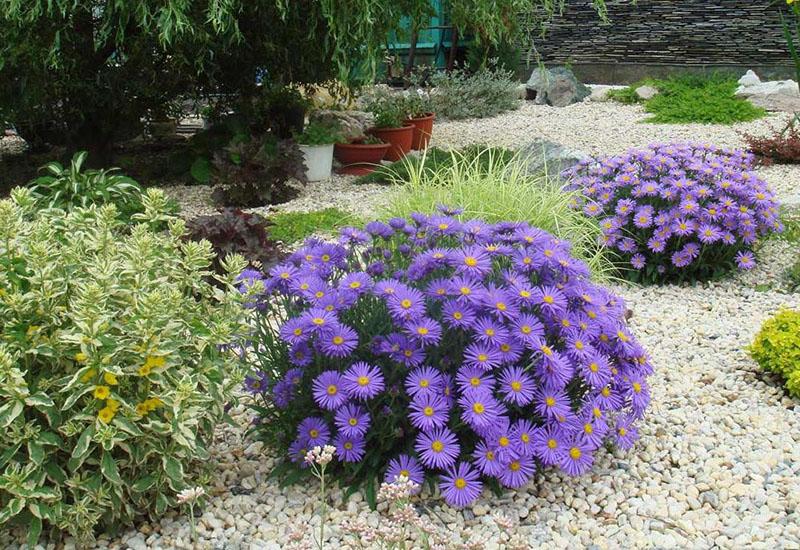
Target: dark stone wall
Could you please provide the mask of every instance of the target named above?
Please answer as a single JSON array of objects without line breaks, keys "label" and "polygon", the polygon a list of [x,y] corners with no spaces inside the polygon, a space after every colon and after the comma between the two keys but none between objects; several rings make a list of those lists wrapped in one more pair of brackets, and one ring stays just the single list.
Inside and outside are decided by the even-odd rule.
[{"label": "dark stone wall", "polygon": [[775,3],[771,0],[640,0],[634,5],[628,0],[607,0],[610,23],[604,24],[599,20],[590,0],[567,0],[564,12],[551,23],[544,38],[532,32],[533,60],[537,52],[545,64],[571,63],[578,73],[594,70],[607,73],[607,78],[594,78],[594,82],[628,80],[649,67],[651,73],[684,68],[703,70],[727,67],[738,72],[742,68],[753,68],[769,76],[780,75],[791,76],[791,60],[783,37],[778,7],[785,3],[781,0]]}]

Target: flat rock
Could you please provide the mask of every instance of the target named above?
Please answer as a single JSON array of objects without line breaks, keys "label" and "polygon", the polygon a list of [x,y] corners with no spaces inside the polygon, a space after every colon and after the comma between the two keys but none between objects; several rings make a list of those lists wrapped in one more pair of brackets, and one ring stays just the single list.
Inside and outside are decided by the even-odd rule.
[{"label": "flat rock", "polygon": [[795,112],[800,111],[800,90],[797,83],[793,80],[771,81],[761,81],[755,73],[750,70],[738,81],[739,85],[735,93],[737,97],[746,99],[756,107],[760,107],[768,111],[781,112]]},{"label": "flat rock", "polygon": [[644,100],[648,100],[656,96],[660,92],[654,87],[645,85],[636,88],[635,92],[638,97]]},{"label": "flat rock", "polygon": [[545,104],[557,107],[564,107],[571,104],[580,102],[591,94],[590,89],[578,81],[573,72],[568,67],[557,67],[550,69],[535,68],[526,84],[529,96],[538,104]]},{"label": "flat rock", "polygon": [[589,158],[589,155],[582,151],[570,148],[552,141],[541,139],[536,139],[520,149],[520,155],[527,160],[527,170],[529,174],[539,175],[545,172],[550,175],[557,175],[575,165],[582,160]]}]

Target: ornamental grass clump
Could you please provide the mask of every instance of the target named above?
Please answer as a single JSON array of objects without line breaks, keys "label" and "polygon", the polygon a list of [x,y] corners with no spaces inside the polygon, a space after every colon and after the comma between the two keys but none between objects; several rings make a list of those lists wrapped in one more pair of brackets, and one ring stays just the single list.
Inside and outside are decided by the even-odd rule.
[{"label": "ornamental grass clump", "polygon": [[574,205],[588,215],[599,219],[605,245],[632,269],[625,270],[625,276],[636,282],[678,281],[708,278],[719,275],[733,268],[750,269],[755,265],[753,246],[759,236],[782,231],[775,195],[753,169],[753,156],[746,152],[706,144],[676,143],[653,145],[618,156],[586,160],[564,174],[570,179],[569,188],[582,193]]},{"label": "ornamental grass clump", "polygon": [[570,244],[523,222],[486,223],[478,219],[459,220],[459,210],[443,208],[437,213],[368,223],[364,230],[343,228],[338,244],[312,240],[266,275],[251,271],[241,277],[261,298],[248,297],[259,320],[250,357],[258,370],[247,379],[246,387],[256,395],[254,431],[283,451],[286,461],[277,470],[291,481],[308,475],[302,458],[309,449],[330,443],[336,447],[337,462],[330,467],[330,475],[353,491],[364,485],[368,501],[375,502],[375,480],[380,476],[390,482],[401,475],[420,485],[437,483],[447,503],[465,507],[479,497],[484,486],[517,488],[525,485],[539,467],[556,467],[573,476],[587,472],[604,443],[631,448],[650,397],[646,377],[653,371],[647,354],[626,326],[623,300],[589,280],[588,266],[570,255]]},{"label": "ornamental grass clump", "polygon": [[[241,383],[237,361],[224,346],[238,334],[243,314],[239,292],[225,292],[207,282],[213,253],[209,242],[184,242],[184,222],[171,217],[167,232],[150,229],[164,220],[148,207],[135,226],[122,225],[115,206],[36,211],[30,190],[16,189],[10,199],[0,201],[0,532],[24,526],[31,549],[44,530],[55,541],[68,533],[85,545],[98,530],[109,534],[143,516],[159,517],[179,502],[175,494],[197,485],[199,469],[210,458],[209,447],[215,426],[225,417],[224,407]],[[147,205],[164,204],[163,193],[150,188],[145,196]],[[236,274],[247,265],[241,256],[226,263]],[[220,285],[232,286],[234,275],[219,276]]]}]

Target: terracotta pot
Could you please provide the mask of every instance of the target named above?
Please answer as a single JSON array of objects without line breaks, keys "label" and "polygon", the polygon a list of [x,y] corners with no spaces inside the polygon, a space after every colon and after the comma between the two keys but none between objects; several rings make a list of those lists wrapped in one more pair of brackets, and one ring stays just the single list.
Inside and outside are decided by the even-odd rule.
[{"label": "terracotta pot", "polygon": [[410,118],[403,122],[414,125],[414,130],[412,144],[412,149],[417,150],[421,150],[427,148],[432,134],[433,123],[435,118],[435,113],[430,113],[417,118]]},{"label": "terracotta pot", "polygon": [[345,174],[363,175],[371,172],[378,166],[385,156],[390,146],[388,143],[372,144],[354,143],[337,143],[334,147],[334,156],[343,166],[336,171]]},{"label": "terracotta pot", "polygon": [[398,161],[411,151],[415,126],[409,124],[399,128],[372,128],[369,133],[375,136],[390,145],[385,158],[390,161]]}]

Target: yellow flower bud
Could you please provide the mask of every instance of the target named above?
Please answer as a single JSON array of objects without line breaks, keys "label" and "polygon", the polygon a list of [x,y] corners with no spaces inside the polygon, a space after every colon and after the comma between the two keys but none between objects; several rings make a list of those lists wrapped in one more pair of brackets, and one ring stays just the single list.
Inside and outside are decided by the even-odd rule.
[{"label": "yellow flower bud", "polygon": [[96,370],[94,369],[89,369],[88,371],[81,376],[81,382],[86,383],[90,381],[94,378],[96,374]]},{"label": "yellow flower bud", "polygon": [[74,357],[75,361],[81,363],[85,362],[88,358],[87,354],[86,354],[82,352],[77,352]]},{"label": "yellow flower bud", "polygon": [[115,415],[115,411],[109,407],[105,407],[98,412],[98,416],[99,420],[105,424],[107,424],[112,420]]},{"label": "yellow flower bud", "polygon": [[106,371],[103,375],[103,379],[106,383],[107,384],[111,386],[118,385],[118,381],[116,376],[112,373]]},{"label": "yellow flower bud", "polygon": [[106,407],[110,409],[115,412],[119,409],[120,405],[120,402],[112,398],[110,398],[106,400]]}]

